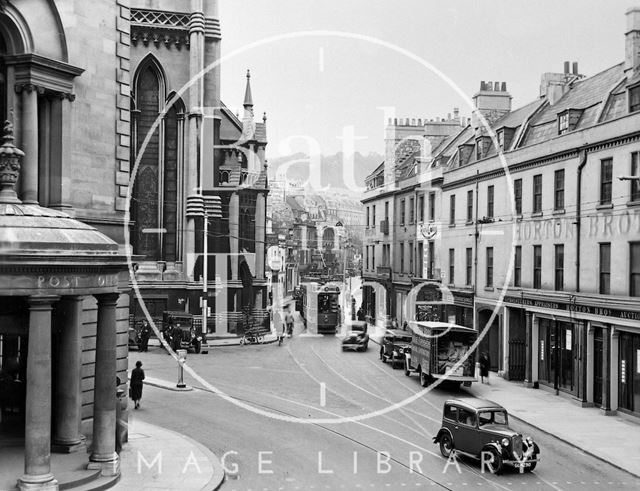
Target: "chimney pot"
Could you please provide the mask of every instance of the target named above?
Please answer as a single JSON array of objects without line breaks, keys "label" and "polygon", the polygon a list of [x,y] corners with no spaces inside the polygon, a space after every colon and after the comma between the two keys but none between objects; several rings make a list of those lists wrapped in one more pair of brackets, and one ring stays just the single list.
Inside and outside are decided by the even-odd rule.
[{"label": "chimney pot", "polygon": [[494,82],[494,90],[498,92],[500,91],[500,83],[498,82]]},{"label": "chimney pot", "polygon": [[392,124],[397,125],[398,123],[398,118],[394,118],[393,122],[394,120],[394,123]]},{"label": "chimney pot", "polygon": [[574,61],[572,65],[572,71],[573,75],[577,75],[579,74],[578,69],[578,62]]},{"label": "chimney pot", "polygon": [[459,115],[459,108],[455,107],[453,109],[454,118],[456,118],[457,119]]},{"label": "chimney pot", "polygon": [[506,82],[502,82],[501,87],[501,91],[506,92],[507,90],[507,86]]},{"label": "chimney pot", "polygon": [[626,12],[626,18],[627,28],[625,32],[625,43],[626,47],[625,52],[625,62],[624,71],[628,78],[630,78],[636,75],[640,72],[640,6],[630,7]]},{"label": "chimney pot", "polygon": [[418,118],[418,126],[422,126],[422,119],[420,118]]},{"label": "chimney pot", "polygon": [[448,121],[451,120],[451,113],[448,113],[447,115],[447,119]]},{"label": "chimney pot", "polygon": [[569,74],[570,72],[570,63],[569,61],[565,61],[564,64],[564,74]]},{"label": "chimney pot", "polygon": [[481,92],[483,90],[485,90],[485,83],[486,82],[482,81],[480,83],[480,88]]}]

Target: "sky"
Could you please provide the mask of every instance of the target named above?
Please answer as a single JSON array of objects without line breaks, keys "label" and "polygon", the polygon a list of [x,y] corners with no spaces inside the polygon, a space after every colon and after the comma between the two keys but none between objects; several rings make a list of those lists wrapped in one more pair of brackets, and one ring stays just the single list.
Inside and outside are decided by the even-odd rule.
[{"label": "sky", "polygon": [[222,99],[228,107],[241,108],[244,94],[246,68],[251,69],[251,82],[256,118],[261,120],[263,112],[267,112],[268,158],[275,158],[298,152],[332,154],[337,151],[384,154],[384,125],[388,116],[432,119],[446,117],[457,106],[464,117],[471,116],[471,98],[484,80],[506,82],[515,108],[537,99],[539,92],[540,75],[545,72],[562,72],[564,61],[578,61],[580,73],[590,76],[624,60],[625,11],[640,0],[313,0],[219,0],[222,32]]}]

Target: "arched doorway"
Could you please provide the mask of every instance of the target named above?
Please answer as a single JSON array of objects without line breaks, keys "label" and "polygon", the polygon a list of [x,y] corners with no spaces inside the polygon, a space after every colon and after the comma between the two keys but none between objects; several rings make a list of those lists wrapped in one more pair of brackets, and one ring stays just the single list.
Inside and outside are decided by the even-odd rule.
[{"label": "arched doorway", "polygon": [[[484,352],[488,353],[490,360],[490,371],[499,371],[501,353],[500,352],[500,316],[496,315],[487,331],[484,335],[478,347],[478,357]],[[491,317],[493,311],[487,308],[477,311],[478,321],[477,327],[480,336],[483,333]]]}]

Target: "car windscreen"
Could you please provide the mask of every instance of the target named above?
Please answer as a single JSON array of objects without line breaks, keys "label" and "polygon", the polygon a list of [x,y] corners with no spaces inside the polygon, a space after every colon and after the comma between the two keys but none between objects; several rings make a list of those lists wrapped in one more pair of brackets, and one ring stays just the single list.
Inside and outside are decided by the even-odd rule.
[{"label": "car windscreen", "polygon": [[478,413],[479,426],[482,426],[488,424],[507,425],[508,423],[507,415],[505,411],[482,411]]},{"label": "car windscreen", "polygon": [[412,342],[412,340],[411,336],[408,336],[404,337],[400,337],[396,338],[396,342],[399,343],[406,343],[408,344]]}]

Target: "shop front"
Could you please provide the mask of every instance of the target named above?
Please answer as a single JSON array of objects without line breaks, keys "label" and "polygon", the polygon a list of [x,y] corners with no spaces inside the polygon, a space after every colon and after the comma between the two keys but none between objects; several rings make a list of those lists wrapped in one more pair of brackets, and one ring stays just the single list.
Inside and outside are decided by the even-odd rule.
[{"label": "shop front", "polygon": [[576,397],[580,396],[580,386],[578,376],[580,372],[580,339],[583,333],[582,326],[576,323],[557,320],[550,318],[540,317],[538,321],[538,374],[539,382],[555,389],[575,395]]},{"label": "shop front", "polygon": [[624,330],[620,330],[619,335],[619,359],[618,402],[620,410],[640,416],[640,332],[633,332]]}]

